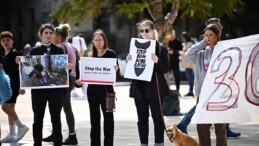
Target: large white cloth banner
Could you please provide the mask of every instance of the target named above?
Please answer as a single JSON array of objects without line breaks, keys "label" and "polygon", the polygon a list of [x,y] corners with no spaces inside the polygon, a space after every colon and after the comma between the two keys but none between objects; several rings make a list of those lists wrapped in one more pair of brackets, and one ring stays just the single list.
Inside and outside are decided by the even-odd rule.
[{"label": "large white cloth banner", "polygon": [[126,78],[139,80],[150,81],[151,81],[152,73],[153,73],[154,63],[151,59],[151,53],[155,54],[155,50],[156,42],[155,40],[147,40],[143,39],[131,38],[130,46],[130,50],[129,54],[133,55],[132,56],[132,60],[128,61],[126,68],[124,77]]},{"label": "large white cloth banner", "polygon": [[85,57],[81,57],[80,70],[80,78],[82,82],[90,84],[95,84],[114,85],[116,82],[116,72],[114,68],[114,67],[116,64],[116,58],[101,58]]},{"label": "large white cloth banner", "polygon": [[192,119],[191,123],[234,123],[255,122],[259,121],[259,35],[253,35],[251,36],[229,40],[219,42],[215,47],[205,79],[203,84],[199,101],[194,115]]}]

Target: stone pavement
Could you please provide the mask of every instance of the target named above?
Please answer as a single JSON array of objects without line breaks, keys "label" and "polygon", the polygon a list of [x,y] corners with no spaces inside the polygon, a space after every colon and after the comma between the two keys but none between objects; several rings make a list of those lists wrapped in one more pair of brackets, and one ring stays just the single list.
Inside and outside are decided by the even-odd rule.
[{"label": "stone pavement", "polygon": [[[129,82],[119,82],[115,87],[116,94],[118,99],[116,103],[117,107],[115,114],[114,112],[115,123],[115,127],[114,146],[140,146],[139,141],[137,127],[137,118],[136,111],[133,99],[128,97],[129,93]],[[88,105],[87,101],[80,98],[72,98],[72,104],[76,122],[77,137],[79,142],[78,146],[90,146],[90,123]],[[4,146],[33,146],[32,132],[32,128],[33,116],[31,106],[30,94],[30,90],[27,90],[25,95],[19,96],[16,106],[16,110],[21,121],[31,128],[22,140],[18,143],[6,144],[1,144]],[[251,122],[249,123],[231,124],[231,128],[242,133],[241,137],[236,139],[228,139],[228,146],[259,146],[259,122]],[[180,99],[181,111],[184,112],[188,111],[195,103],[196,99],[189,97],[181,97]],[[44,127],[43,136],[45,137],[49,135],[51,130],[51,125],[49,112],[47,107],[44,120]],[[0,119],[2,131],[1,132],[2,138],[6,135],[8,131],[8,127],[7,116],[0,110]],[[181,120],[182,116],[165,116],[166,125],[177,123]],[[150,120],[150,129],[149,140],[150,146],[154,144],[153,122],[151,117]],[[63,137],[66,138],[68,129],[66,124],[64,112],[62,110],[62,117]],[[194,137],[197,141],[197,134],[195,125],[190,125],[188,130],[190,135]],[[183,95],[187,93],[188,89],[188,85],[181,85],[180,93]],[[212,141],[213,145],[215,146],[215,138],[214,129],[211,129],[211,133]],[[169,141],[165,135],[165,146],[173,145]],[[43,143],[43,146],[51,146],[51,143]],[[171,89],[174,89],[175,85],[171,85]],[[81,88],[76,90],[81,91]]]}]

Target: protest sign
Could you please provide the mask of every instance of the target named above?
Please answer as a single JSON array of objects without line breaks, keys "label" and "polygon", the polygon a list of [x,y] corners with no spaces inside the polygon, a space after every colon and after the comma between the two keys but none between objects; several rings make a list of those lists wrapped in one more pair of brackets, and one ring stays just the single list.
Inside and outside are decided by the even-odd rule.
[{"label": "protest sign", "polygon": [[250,36],[229,40],[219,42],[215,47],[213,53],[207,73],[204,82],[202,86],[201,92],[196,110],[191,122],[194,123],[240,123],[254,121],[258,121],[259,117],[259,70],[259,35],[254,35]]},{"label": "protest sign", "polygon": [[80,78],[82,82],[90,84],[102,84],[111,85],[115,84],[116,80],[116,72],[114,68],[114,67],[116,64],[116,58],[101,58],[85,57],[81,57],[80,70]]},{"label": "protest sign", "polygon": [[61,88],[68,87],[69,80],[68,76],[69,76],[67,67],[68,59],[67,55],[32,55],[28,56],[20,56],[21,60],[19,64],[20,85],[21,89],[32,89],[57,88]]},{"label": "protest sign", "polygon": [[154,63],[151,59],[151,55],[152,53],[155,54],[156,41],[154,40],[148,40],[142,39],[132,38],[130,44],[130,50],[129,54],[133,55],[132,56],[132,60],[128,61],[126,68],[124,77],[126,78],[139,80],[150,81],[153,73]]}]

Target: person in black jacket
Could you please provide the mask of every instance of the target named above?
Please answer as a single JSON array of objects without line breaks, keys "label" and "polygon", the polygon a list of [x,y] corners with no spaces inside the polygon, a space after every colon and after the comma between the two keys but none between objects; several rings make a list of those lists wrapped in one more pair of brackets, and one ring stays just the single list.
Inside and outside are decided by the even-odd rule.
[{"label": "person in black jacket", "polygon": [[[161,98],[169,94],[169,89],[165,79],[164,74],[169,71],[169,66],[168,55],[167,51],[165,47],[156,42],[155,54],[152,54],[152,61],[154,61],[154,68],[151,80],[151,82],[138,80],[132,80],[130,87],[130,97],[134,98],[135,104],[137,110],[138,120],[138,128],[141,146],[148,146],[149,121],[149,109],[150,109],[154,124],[155,146],[164,146],[164,126],[163,117],[161,109]],[[154,27],[154,23],[149,20],[144,20],[136,24],[138,29],[140,38],[145,38],[143,39],[151,40],[158,39],[157,31]],[[131,61],[132,59],[131,53],[127,57],[127,61]]]},{"label": "person in black jacket", "polygon": [[[62,144],[62,134],[61,119],[60,115],[62,107],[63,101],[64,92],[64,88],[53,88],[49,89],[31,89],[32,108],[34,115],[33,132],[34,146],[42,146],[42,138],[43,120],[45,112],[46,105],[48,102],[51,119],[53,132],[52,132],[54,139],[54,146],[61,146]],[[39,30],[39,36],[41,40],[41,46],[34,48],[30,51],[29,55],[45,55],[64,54],[63,50],[52,43],[54,28],[52,25],[48,24],[42,24]]]},{"label": "person in black jacket", "polygon": [[[72,109],[71,98],[71,90],[74,88],[77,74],[76,70],[77,54],[76,48],[70,43],[66,41],[69,33],[70,28],[69,24],[60,24],[59,26],[54,29],[54,32],[53,43],[57,45],[63,49],[64,53],[68,55],[68,62],[69,64],[73,64],[73,68],[70,70],[69,77],[69,88],[64,89],[63,104],[63,111],[65,112],[67,124],[68,125],[69,135],[62,144],[63,145],[77,145],[78,141],[76,136],[75,123],[75,119],[74,114]],[[52,134],[51,135],[41,140],[48,142],[52,142],[54,138]]]},{"label": "person in black jacket", "polygon": [[178,39],[176,37],[174,29],[171,34],[171,38],[169,40],[168,45],[169,49],[168,51],[170,62],[170,69],[173,73],[176,87],[176,91],[179,97],[180,95],[181,97],[180,91],[179,93],[180,87],[180,68],[179,64],[180,62],[179,55],[180,57],[179,51],[182,51],[183,45],[182,47],[182,42]]},{"label": "person in black jacket", "polygon": [[[25,94],[25,90],[21,90],[20,87],[20,83],[18,65],[15,61],[16,56],[22,55],[13,49],[13,42],[14,44],[12,32],[7,31],[3,31],[5,32],[1,32],[0,37],[1,44],[4,49],[1,55],[2,60],[1,58],[0,68],[3,68],[5,72],[10,78],[10,82],[12,91],[12,95],[11,99],[5,102],[2,106],[3,111],[8,115],[9,129],[10,130],[7,136],[0,140],[0,143],[9,143],[16,142],[23,138],[26,133],[28,132],[29,128],[21,122],[15,110],[15,106],[17,98],[19,94]],[[16,125],[18,128],[18,132],[16,135]]]}]

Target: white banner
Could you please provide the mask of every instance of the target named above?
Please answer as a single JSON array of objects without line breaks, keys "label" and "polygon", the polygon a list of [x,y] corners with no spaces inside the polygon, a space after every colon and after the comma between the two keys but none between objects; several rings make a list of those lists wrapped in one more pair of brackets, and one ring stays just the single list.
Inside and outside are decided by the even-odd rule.
[{"label": "white banner", "polygon": [[192,119],[192,123],[239,123],[255,121],[259,121],[259,35],[253,35],[251,36],[229,40],[219,42],[215,47],[213,53],[210,63],[202,88],[199,103]]},{"label": "white banner", "polygon": [[114,68],[114,67],[116,64],[116,58],[101,58],[85,57],[81,57],[80,70],[80,77],[81,81],[90,84],[102,84],[111,85],[115,84],[116,80],[116,72]]},{"label": "white banner", "polygon": [[132,60],[128,61],[126,68],[124,77],[126,78],[133,79],[148,81],[151,81],[152,73],[153,73],[154,63],[151,59],[151,53],[155,54],[155,50],[156,42],[155,40],[147,40],[143,39],[131,38],[130,46],[130,50],[129,54],[133,55],[132,56]]}]

